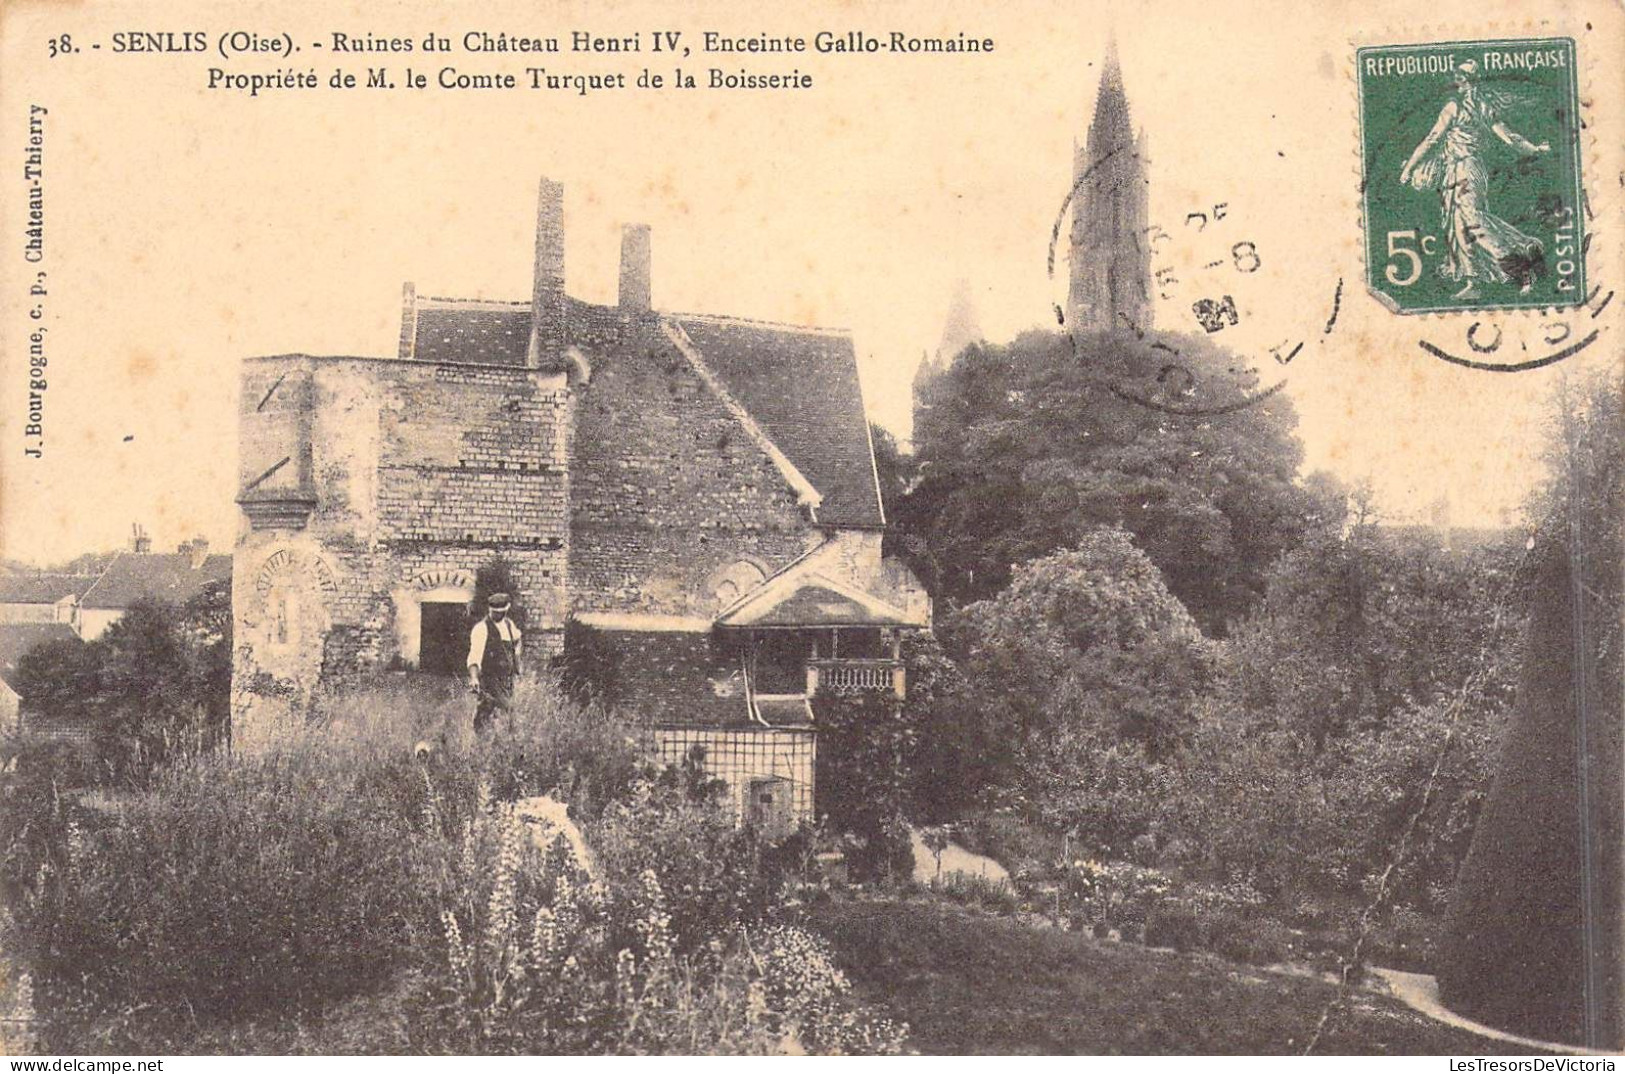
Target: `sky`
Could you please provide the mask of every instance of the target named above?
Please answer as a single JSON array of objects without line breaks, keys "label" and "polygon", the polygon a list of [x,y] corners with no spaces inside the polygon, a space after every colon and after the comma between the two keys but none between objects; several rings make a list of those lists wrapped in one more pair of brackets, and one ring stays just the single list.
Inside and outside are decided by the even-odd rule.
[{"label": "sky", "polygon": [[[1070,183],[1073,140],[1085,132],[1109,36],[1115,38],[1134,120],[1148,145],[1151,219],[1171,233],[1162,262],[1181,280],[1178,294],[1158,307],[1158,326],[1191,331],[1190,298],[1232,293],[1243,316],[1219,341],[1287,376],[1310,468],[1370,482],[1392,518],[1423,517],[1444,496],[1457,524],[1495,523],[1519,503],[1536,477],[1543,401],[1562,370],[1619,362],[1612,329],[1625,299],[1594,321],[1602,344],[1551,370],[1499,375],[1449,367],[1417,346],[1422,338],[1464,353],[1464,317],[1397,317],[1364,291],[1353,51],[1358,44],[1438,39],[1411,4],[1163,3],[691,5],[597,4],[7,4],[0,15],[0,146],[8,147],[0,257],[0,555],[41,564],[122,545],[139,522],[162,550],[198,534],[227,549],[237,536],[236,411],[240,359],[269,353],[394,355],[405,281],[425,295],[522,299],[529,295],[537,178],[546,174],[566,185],[567,289],[582,300],[614,302],[621,224],[652,225],[656,307],[850,329],[872,419],[906,436],[915,366],[936,345],[957,280],[966,281],[990,341],[1050,323],[1065,280],[1046,266],[1050,233]],[[248,95],[206,86],[208,69],[269,72],[288,66],[277,55],[115,53],[115,31],[241,31],[299,43],[293,68],[332,74],[331,36],[491,33],[643,35],[641,55],[367,55],[342,58],[350,70],[488,73],[537,66],[568,73],[668,71],[674,61],[648,52],[654,30],[770,36],[862,33],[993,37],[994,52],[975,55],[821,54],[688,57],[682,67],[811,74],[811,90],[569,92],[327,89]],[[1625,17],[1614,3],[1564,4],[1519,35],[1573,35],[1579,40],[1597,281],[1625,264],[1620,238],[1621,112]],[[25,457],[29,284],[48,271],[44,457]],[[31,105],[44,106],[46,261],[35,267],[21,258],[26,202],[18,176]],[[1496,3],[1430,3],[1426,23],[1487,37],[1509,26]],[[1509,340],[1537,340],[1544,320],[1537,314],[1495,320]],[[1266,357],[1272,345],[1307,341],[1287,368]],[[1250,242],[1259,270],[1241,275],[1232,252]],[[63,33],[82,51],[50,59],[48,40]],[[1335,332],[1322,332],[1342,280]]]}]

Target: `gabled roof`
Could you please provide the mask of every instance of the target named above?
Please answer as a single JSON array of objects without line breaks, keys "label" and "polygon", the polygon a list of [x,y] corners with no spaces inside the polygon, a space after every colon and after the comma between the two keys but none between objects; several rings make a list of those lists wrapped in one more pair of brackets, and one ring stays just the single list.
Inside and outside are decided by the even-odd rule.
[{"label": "gabled roof", "polygon": [[13,575],[0,576],[0,604],[54,604],[68,597],[81,597],[95,581],[95,576],[57,573],[20,573]]},{"label": "gabled roof", "polygon": [[882,527],[884,522],[867,417],[859,381],[854,344],[849,333],[700,315],[667,315],[682,328],[711,369],[822,497],[817,514],[819,522],[844,527]]},{"label": "gabled roof", "polygon": [[79,641],[78,636],[67,623],[12,623],[0,624],[0,679],[15,690],[15,674],[18,661],[28,652],[37,646],[51,641],[66,640]]},{"label": "gabled roof", "polygon": [[[847,332],[696,314],[664,314],[662,319],[681,328],[703,361],[776,449],[818,493],[817,521],[838,527],[880,528],[885,521],[852,338]],[[524,367],[528,356],[530,313],[529,303],[421,297],[406,310],[399,357],[448,364],[489,364]],[[571,318],[606,308],[570,301]]]},{"label": "gabled roof", "polygon": [[228,554],[207,555],[196,568],[189,554],[125,553],[117,557],[81,599],[81,607],[95,609],[126,609],[141,598],[180,604],[196,595],[206,583],[213,581],[230,582],[233,558]]},{"label": "gabled roof", "polygon": [[817,572],[815,562],[803,561],[745,596],[717,617],[717,625],[724,627],[792,627],[884,626],[911,627],[922,625],[904,611],[873,595]]}]

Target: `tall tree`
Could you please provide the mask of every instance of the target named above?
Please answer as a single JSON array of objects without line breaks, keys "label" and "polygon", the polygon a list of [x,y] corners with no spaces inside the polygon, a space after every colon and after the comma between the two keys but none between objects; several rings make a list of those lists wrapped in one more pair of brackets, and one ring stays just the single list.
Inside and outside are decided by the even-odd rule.
[{"label": "tall tree", "polygon": [[1263,569],[1282,551],[1295,545],[1318,504],[1295,480],[1302,452],[1295,437],[1296,411],[1280,394],[1236,407],[1259,389],[1255,378],[1239,361],[1205,339],[1169,334],[1083,336],[1076,343],[1062,334],[1032,332],[1005,346],[973,345],[950,366],[917,386],[915,434],[917,480],[896,511],[897,545],[938,597],[953,606],[987,598],[1009,582],[1012,566],[1076,544],[1082,534],[1099,526],[1127,529],[1204,628],[1217,634],[1250,607],[1263,589]]},{"label": "tall tree", "polygon": [[1621,547],[1625,524],[1625,427],[1618,374],[1612,369],[1574,390],[1559,392],[1549,455],[1551,478],[1532,506],[1541,526],[1533,553],[1537,566],[1515,714],[1452,901],[1438,972],[1443,997],[1452,1007],[1494,1025],[1539,1037],[1610,1049],[1625,1047],[1625,908],[1621,798],[1625,783],[1625,719],[1622,715],[1621,637],[1625,635],[1625,607]]}]

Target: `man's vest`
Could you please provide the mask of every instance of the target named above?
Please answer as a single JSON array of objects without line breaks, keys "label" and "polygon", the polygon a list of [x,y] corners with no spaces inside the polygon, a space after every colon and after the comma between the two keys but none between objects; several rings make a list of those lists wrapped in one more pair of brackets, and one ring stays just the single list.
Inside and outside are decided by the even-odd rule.
[{"label": "man's vest", "polygon": [[517,666],[514,643],[505,638],[495,622],[487,619],[485,646],[480,673],[480,682],[483,689],[491,693],[511,693]]}]

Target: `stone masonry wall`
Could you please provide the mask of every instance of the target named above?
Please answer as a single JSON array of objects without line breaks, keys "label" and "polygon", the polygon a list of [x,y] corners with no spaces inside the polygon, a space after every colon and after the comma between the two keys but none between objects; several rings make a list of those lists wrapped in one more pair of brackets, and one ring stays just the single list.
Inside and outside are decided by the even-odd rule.
[{"label": "stone masonry wall", "polygon": [[396,360],[292,358],[249,361],[245,366],[242,418],[243,472],[249,481],[283,456],[306,460],[287,478],[287,488],[314,492],[317,505],[303,526],[247,526],[238,544],[234,588],[237,653],[233,691],[246,741],[271,724],[296,718],[315,688],[361,671],[396,666],[414,653],[403,641],[403,627],[415,628],[417,599],[468,599],[476,570],[500,556],[513,566],[517,602],[526,610],[533,654],[556,649],[567,604],[569,479],[565,465],[571,398],[564,376],[519,369],[437,365]]},{"label": "stone masonry wall", "polygon": [[572,536],[570,567],[574,610],[705,616],[717,610],[706,583],[719,569],[742,559],[755,560],[769,573],[800,555],[820,539],[780,472],[662,334],[651,317],[635,321],[624,344],[610,353],[586,352],[592,364],[591,382],[579,389],[571,470]]}]

